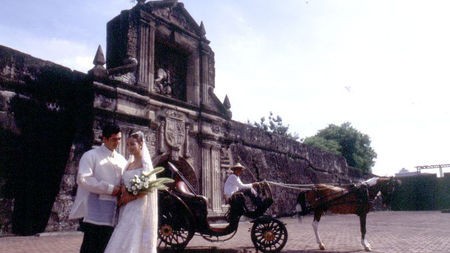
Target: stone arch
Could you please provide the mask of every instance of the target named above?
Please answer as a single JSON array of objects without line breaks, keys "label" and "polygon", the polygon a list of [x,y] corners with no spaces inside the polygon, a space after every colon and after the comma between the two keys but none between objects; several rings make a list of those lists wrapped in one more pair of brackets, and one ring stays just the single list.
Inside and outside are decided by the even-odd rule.
[{"label": "stone arch", "polygon": [[[161,166],[165,168],[169,167],[168,162],[170,162],[175,165],[175,166],[192,186],[198,195],[200,193],[199,188],[199,179],[193,167],[186,159],[181,157],[177,160],[172,159],[170,154],[169,153],[165,153],[160,155],[153,158],[152,161],[154,167]],[[162,172],[162,175],[166,177],[172,177],[174,176],[170,174],[169,170],[164,171],[166,172]]]}]

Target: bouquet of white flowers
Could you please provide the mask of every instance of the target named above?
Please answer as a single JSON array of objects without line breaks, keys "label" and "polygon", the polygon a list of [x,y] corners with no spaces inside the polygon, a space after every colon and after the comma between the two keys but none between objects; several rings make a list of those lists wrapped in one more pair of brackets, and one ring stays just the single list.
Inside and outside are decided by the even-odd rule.
[{"label": "bouquet of white flowers", "polygon": [[154,190],[154,189],[158,190],[159,189],[165,189],[169,188],[164,184],[172,183],[175,181],[174,180],[170,178],[165,177],[157,178],[152,180],[150,179],[151,175],[160,173],[160,172],[164,171],[164,167],[158,167],[149,172],[145,171],[143,171],[140,175],[136,175],[130,180],[130,184],[131,185],[127,186],[127,191],[133,194],[133,195],[137,195],[142,192],[150,192]]}]

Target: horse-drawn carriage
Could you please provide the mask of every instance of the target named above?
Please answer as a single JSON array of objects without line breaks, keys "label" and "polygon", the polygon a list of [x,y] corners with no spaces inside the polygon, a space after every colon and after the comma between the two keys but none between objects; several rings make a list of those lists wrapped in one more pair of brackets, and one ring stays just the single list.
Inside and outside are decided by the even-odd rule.
[{"label": "horse-drawn carriage", "polygon": [[229,209],[225,215],[221,217],[225,223],[216,225],[208,215],[207,210],[207,199],[203,196],[195,193],[194,189],[181,173],[172,163],[168,162],[165,166],[167,172],[165,176],[170,176],[176,181],[170,185],[168,190],[159,191],[159,247],[164,248],[168,248],[180,251],[184,249],[195,234],[201,235],[205,239],[211,241],[224,241],[232,238],[237,231],[241,216],[245,216],[251,219],[253,224],[250,233],[251,239],[256,249],[262,252],[279,252],[285,246],[288,236],[287,230],[284,224],[280,221],[270,216],[264,214],[268,208],[272,203],[272,197],[271,190],[268,184],[261,184],[258,190],[258,194],[263,198],[265,205],[254,210],[247,208],[245,197],[241,194],[235,194],[230,200]]},{"label": "horse-drawn carriage", "polygon": [[328,184],[300,185],[294,185],[265,181],[258,189],[258,193],[266,205],[254,210],[248,210],[245,197],[241,194],[234,194],[230,200],[228,212],[222,217],[226,222],[221,225],[214,224],[207,214],[207,199],[203,196],[195,193],[194,189],[173,164],[168,162],[164,166],[170,175],[165,174],[176,181],[169,186],[169,190],[159,191],[159,247],[164,248],[169,248],[179,251],[184,249],[195,234],[197,234],[210,241],[224,241],[232,238],[237,231],[241,215],[250,218],[253,224],[250,231],[251,239],[256,249],[262,252],[280,252],[287,242],[288,234],[285,225],[279,220],[264,214],[273,202],[271,190],[268,183],[299,190],[298,203],[302,208],[303,212],[307,209],[314,211],[313,230],[320,248],[324,251],[325,247],[318,233],[318,226],[322,214],[327,211],[344,214],[356,214],[360,217],[361,235],[361,243],[366,251],[370,251],[371,247],[365,238],[366,230],[366,217],[372,206],[375,197],[383,196],[383,204],[389,204],[393,191],[400,181],[386,177],[376,177],[357,184],[336,186]]}]

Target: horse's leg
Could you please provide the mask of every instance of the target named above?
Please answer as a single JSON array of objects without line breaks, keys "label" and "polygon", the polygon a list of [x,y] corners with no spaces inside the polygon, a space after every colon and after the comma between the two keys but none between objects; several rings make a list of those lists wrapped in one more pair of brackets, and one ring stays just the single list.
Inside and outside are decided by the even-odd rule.
[{"label": "horse's leg", "polygon": [[318,230],[319,223],[321,216],[323,213],[323,211],[319,209],[315,209],[314,214],[314,219],[312,223],[312,227],[313,227],[316,239],[316,240],[319,245],[320,250],[325,250],[325,247],[320,237]]},{"label": "horse's leg", "polygon": [[371,251],[371,246],[367,240],[365,239],[366,229],[366,221],[367,213],[363,213],[359,215],[360,221],[361,239],[361,243],[365,250],[367,251]]}]

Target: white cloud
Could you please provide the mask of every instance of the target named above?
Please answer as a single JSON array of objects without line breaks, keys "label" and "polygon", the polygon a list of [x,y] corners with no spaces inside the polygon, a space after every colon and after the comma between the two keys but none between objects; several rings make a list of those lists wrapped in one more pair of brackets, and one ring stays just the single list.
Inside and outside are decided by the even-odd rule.
[{"label": "white cloud", "polygon": [[27,31],[14,30],[11,28],[0,26],[0,34],[9,34],[9,36],[0,38],[0,44],[10,47],[25,53],[30,54],[34,57],[53,62],[79,71],[86,72],[93,67],[92,61],[95,55],[96,47],[90,48],[89,44],[84,43],[77,41],[72,41],[59,38],[40,37]]}]

